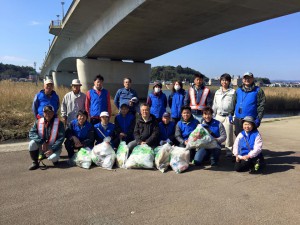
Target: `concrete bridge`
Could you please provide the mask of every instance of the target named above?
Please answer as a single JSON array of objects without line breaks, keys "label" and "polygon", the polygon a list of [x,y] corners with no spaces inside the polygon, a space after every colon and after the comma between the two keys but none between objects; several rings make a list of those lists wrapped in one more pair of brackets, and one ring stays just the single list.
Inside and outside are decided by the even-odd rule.
[{"label": "concrete bridge", "polygon": [[57,25],[50,26],[50,30],[55,36],[45,60],[41,73],[43,75],[52,75],[56,85],[69,85],[71,80],[78,77],[83,82],[83,88],[87,89],[92,86],[94,76],[100,73],[105,77],[105,86],[113,95],[121,85],[123,78],[128,76],[133,79],[133,87],[139,92],[141,97],[146,97],[151,65],[143,62],[189,44],[242,27],[273,18],[297,12],[300,10],[300,0],[294,0],[183,0],[120,0],[116,1],[106,0],[74,0],[62,22]]}]

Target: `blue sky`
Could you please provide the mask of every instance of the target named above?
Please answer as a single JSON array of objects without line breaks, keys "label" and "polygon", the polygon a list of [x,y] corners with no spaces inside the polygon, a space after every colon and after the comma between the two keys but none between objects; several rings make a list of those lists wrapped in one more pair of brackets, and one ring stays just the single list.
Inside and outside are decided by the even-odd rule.
[{"label": "blue sky", "polygon": [[[247,71],[253,72],[255,76],[266,77],[271,79],[300,80],[300,13],[297,13],[256,24],[223,34],[190,45],[153,59],[146,62],[154,66],[167,65],[189,67],[195,69],[212,78],[220,75],[226,72],[232,75],[240,75]],[[42,63],[49,46],[49,38],[51,42],[54,36],[48,33],[48,27],[51,20],[56,20],[59,14],[61,19],[62,9],[61,0],[32,0],[28,1],[14,0],[0,0],[1,6],[0,12],[1,17],[0,22],[1,33],[0,38],[0,63],[30,66],[36,61],[38,69]],[[64,12],[66,12],[72,0],[65,0]]]}]

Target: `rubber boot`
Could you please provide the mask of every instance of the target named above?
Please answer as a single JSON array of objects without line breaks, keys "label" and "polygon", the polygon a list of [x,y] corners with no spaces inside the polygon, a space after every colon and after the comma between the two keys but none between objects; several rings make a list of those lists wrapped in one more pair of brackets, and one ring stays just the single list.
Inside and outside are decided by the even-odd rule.
[{"label": "rubber boot", "polygon": [[33,160],[32,164],[29,168],[29,170],[35,170],[39,168],[39,164],[38,160],[39,154],[39,150],[34,150],[36,151],[29,151],[32,161]]}]

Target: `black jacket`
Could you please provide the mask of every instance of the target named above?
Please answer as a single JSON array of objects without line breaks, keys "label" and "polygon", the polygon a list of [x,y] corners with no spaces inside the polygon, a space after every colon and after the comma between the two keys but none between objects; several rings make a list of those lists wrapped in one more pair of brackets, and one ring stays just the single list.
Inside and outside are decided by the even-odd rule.
[{"label": "black jacket", "polygon": [[154,115],[150,114],[150,116],[149,121],[145,122],[141,116],[139,117],[135,126],[134,133],[134,137],[137,143],[138,144],[140,144],[142,142],[146,142],[149,146],[154,147],[155,147],[158,145],[159,141],[159,128],[158,123]]}]

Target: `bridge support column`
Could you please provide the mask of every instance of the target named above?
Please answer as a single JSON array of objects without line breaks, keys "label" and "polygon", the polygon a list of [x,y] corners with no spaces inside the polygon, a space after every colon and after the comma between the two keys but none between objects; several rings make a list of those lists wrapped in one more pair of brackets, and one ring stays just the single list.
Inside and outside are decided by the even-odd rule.
[{"label": "bridge support column", "polygon": [[100,60],[88,59],[77,59],[77,68],[78,76],[82,83],[83,84],[82,89],[87,90],[93,87],[93,81],[96,75],[101,74],[104,78],[104,85],[105,89],[109,90],[112,97],[114,97],[118,89],[123,87],[123,80],[126,76],[132,79],[132,88],[136,90],[140,99],[145,99],[147,96],[151,70],[151,65],[143,63],[130,63],[119,61]]},{"label": "bridge support column", "polygon": [[78,75],[70,72],[52,72],[52,76],[53,80],[55,86],[69,86],[69,88],[71,84],[73,79],[77,79],[78,77]]}]

